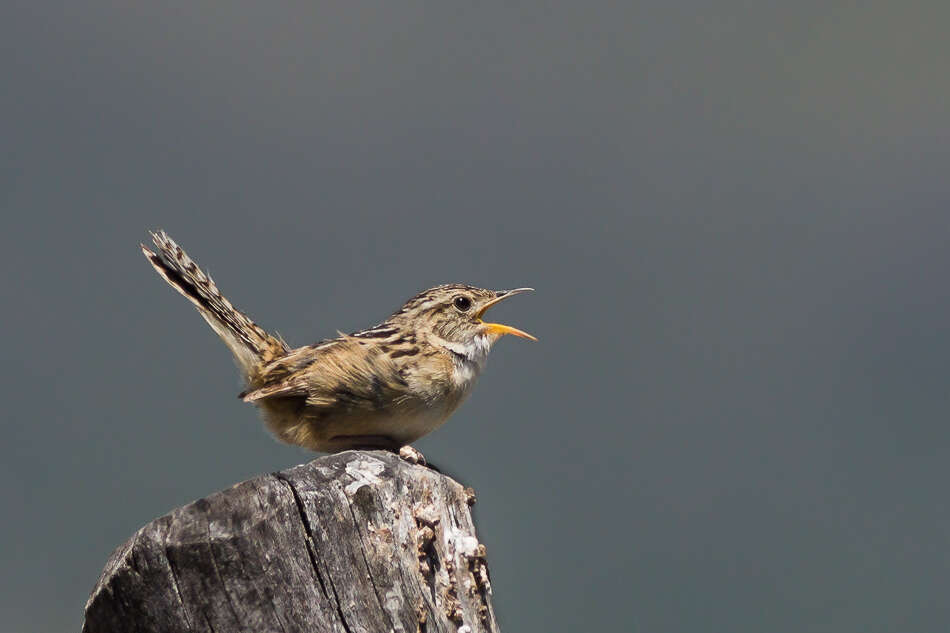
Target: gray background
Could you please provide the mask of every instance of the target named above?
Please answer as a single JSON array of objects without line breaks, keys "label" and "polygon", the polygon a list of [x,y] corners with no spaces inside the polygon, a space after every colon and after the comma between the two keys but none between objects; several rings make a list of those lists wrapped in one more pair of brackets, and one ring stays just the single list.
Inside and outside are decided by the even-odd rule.
[{"label": "gray background", "polygon": [[505,631],[945,631],[950,621],[950,507],[948,501],[950,262],[950,68],[947,2],[832,2],[441,3],[71,2],[4,2],[0,14],[0,179],[4,406],[0,544],[0,627],[7,631],[77,631],[85,599],[110,551],[142,524],[170,509],[240,480],[308,460],[311,454],[273,442],[251,408],[234,398],[240,386],[226,350],[186,302],[161,282],[137,251],[147,228],[164,227],[207,267],[236,304],[296,345],[374,324],[421,288],[447,281],[539,289],[496,310],[497,317],[539,335],[541,343],[502,340],[474,396],[444,428],[417,444],[433,461],[479,491],[478,526],[488,550],[499,617]]}]

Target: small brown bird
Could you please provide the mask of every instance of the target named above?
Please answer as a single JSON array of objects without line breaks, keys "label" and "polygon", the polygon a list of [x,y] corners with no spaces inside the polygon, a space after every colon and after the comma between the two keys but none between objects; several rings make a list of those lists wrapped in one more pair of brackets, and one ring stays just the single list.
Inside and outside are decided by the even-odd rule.
[{"label": "small brown bird", "polygon": [[165,232],[151,233],[157,253],[142,245],[142,251],[159,274],[192,303],[232,352],[248,386],[238,397],[261,408],[268,427],[283,441],[317,451],[333,452],[354,448],[383,448],[397,451],[412,461],[423,461],[421,455],[407,444],[442,425],[471,391],[494,343],[506,333],[537,341],[533,336],[510,326],[481,321],[487,309],[505,299],[531,288],[493,291],[462,284],[448,284],[426,290],[409,299],[399,311],[372,328],[291,350],[282,339],[269,334],[236,308],[220,292],[214,283]]}]

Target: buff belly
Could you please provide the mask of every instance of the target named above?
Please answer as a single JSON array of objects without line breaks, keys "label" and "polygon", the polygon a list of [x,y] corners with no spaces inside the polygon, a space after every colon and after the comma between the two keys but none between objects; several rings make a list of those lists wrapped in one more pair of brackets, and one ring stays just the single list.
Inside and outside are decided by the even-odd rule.
[{"label": "buff belly", "polygon": [[460,399],[455,402],[442,401],[432,405],[419,404],[387,410],[360,409],[347,411],[340,411],[327,415],[325,411],[313,410],[301,403],[269,401],[260,405],[268,427],[281,441],[321,452],[337,452],[350,449],[367,448],[397,449],[412,442],[442,425],[460,404]]}]

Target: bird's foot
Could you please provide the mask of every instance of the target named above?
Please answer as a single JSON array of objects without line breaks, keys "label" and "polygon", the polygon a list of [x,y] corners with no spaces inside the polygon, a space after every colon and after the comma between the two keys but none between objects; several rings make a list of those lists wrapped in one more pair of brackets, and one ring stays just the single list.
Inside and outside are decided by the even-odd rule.
[{"label": "bird's foot", "polygon": [[399,457],[411,464],[416,464],[424,466],[428,466],[426,460],[422,453],[410,445],[404,445],[398,451]]}]

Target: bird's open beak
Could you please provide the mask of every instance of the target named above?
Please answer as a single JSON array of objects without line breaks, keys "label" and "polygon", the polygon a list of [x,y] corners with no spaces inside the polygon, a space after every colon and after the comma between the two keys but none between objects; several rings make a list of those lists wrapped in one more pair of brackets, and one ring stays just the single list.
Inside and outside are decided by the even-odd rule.
[{"label": "bird's open beak", "polygon": [[[511,326],[495,323],[486,323],[482,322],[488,333],[499,337],[508,334],[528,339],[537,342],[537,338],[525,332]],[[512,290],[496,291],[496,297],[481,307],[475,315],[480,321],[483,315],[489,308],[510,297],[523,292],[533,291],[533,288],[520,288]]]}]

